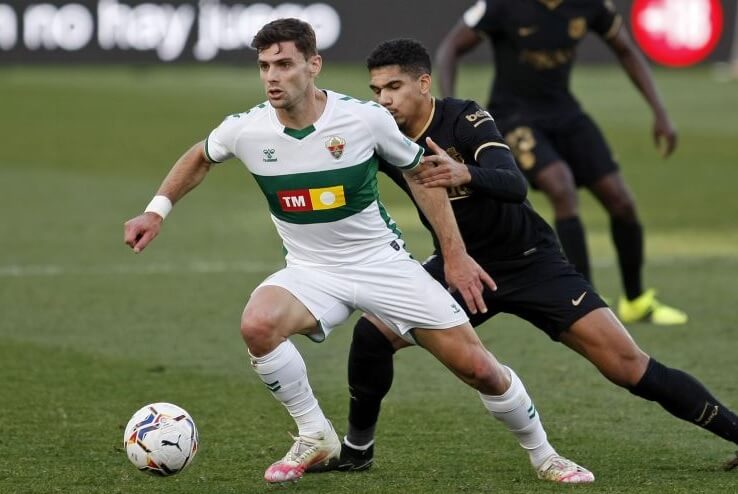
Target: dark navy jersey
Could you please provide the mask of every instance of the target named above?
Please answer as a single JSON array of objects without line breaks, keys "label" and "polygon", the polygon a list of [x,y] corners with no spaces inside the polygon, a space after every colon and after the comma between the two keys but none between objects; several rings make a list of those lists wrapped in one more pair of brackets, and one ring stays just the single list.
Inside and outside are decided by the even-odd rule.
[{"label": "dark navy jersey", "polygon": [[[488,262],[511,259],[527,255],[542,247],[559,248],[554,232],[532,208],[525,198],[526,194],[525,179],[519,171],[509,150],[489,113],[472,101],[447,98],[442,100],[434,99],[434,110],[427,128],[416,140],[424,149],[426,155],[433,154],[428,148],[424,138],[429,137],[453,158],[469,167],[472,180],[467,186],[449,188],[448,193],[459,228],[469,254],[479,261]],[[379,169],[412,196],[401,170],[380,162]],[[419,211],[421,221],[432,232],[429,222]],[[433,239],[437,251],[439,246],[434,234]]]},{"label": "dark navy jersey", "polygon": [[463,18],[466,25],[486,36],[492,45],[495,73],[488,106],[496,117],[505,118],[521,113],[529,118],[550,116],[579,111],[579,104],[569,90],[571,69],[575,58],[577,45],[590,30],[604,39],[614,37],[623,22],[610,0],[480,0],[464,14]]}]

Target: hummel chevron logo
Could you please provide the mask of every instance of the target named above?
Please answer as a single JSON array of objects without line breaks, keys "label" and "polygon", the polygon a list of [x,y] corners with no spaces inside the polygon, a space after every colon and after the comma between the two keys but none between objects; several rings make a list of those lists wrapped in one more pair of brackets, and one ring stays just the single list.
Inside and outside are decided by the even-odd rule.
[{"label": "hummel chevron logo", "polygon": [[576,299],[571,299],[571,302],[574,307],[579,306],[581,302],[587,293],[587,291],[585,291]]},{"label": "hummel chevron logo", "polygon": [[281,385],[279,381],[277,380],[271,383],[264,383],[269,390],[273,392],[275,392],[281,389]]}]

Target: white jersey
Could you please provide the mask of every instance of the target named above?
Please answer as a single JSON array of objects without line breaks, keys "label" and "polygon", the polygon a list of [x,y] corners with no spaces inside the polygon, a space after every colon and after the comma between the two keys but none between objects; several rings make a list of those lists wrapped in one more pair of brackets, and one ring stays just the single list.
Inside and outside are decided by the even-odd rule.
[{"label": "white jersey", "polygon": [[332,266],[377,262],[388,259],[389,252],[404,253],[399,232],[379,200],[376,174],[379,158],[402,169],[411,169],[419,165],[423,152],[422,148],[404,136],[387,110],[376,103],[362,101],[326,90],[327,100],[323,113],[313,125],[301,130],[287,128],[279,122],[274,109],[267,101],[246,112],[230,116],[207,137],[205,148],[208,160],[218,163],[234,156],[240,159],[252,174],[266,197],[274,223],[287,251],[287,265]]}]

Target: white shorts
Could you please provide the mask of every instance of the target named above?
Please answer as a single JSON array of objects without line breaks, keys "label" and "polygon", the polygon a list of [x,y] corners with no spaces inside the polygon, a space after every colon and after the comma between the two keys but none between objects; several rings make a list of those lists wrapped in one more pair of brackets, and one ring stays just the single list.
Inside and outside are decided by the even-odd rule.
[{"label": "white shorts", "polygon": [[416,343],[408,331],[415,328],[428,329],[445,329],[460,325],[468,321],[467,315],[446,289],[430,276],[417,261],[410,259],[400,259],[381,263],[340,267],[313,267],[289,266],[268,277],[259,286],[272,285],[284,288],[297,298],[312,314],[319,323],[316,332],[308,336],[315,341],[322,341],[337,326],[346,321],[353,311],[358,309],[373,315],[386,324],[390,329],[408,342]]}]

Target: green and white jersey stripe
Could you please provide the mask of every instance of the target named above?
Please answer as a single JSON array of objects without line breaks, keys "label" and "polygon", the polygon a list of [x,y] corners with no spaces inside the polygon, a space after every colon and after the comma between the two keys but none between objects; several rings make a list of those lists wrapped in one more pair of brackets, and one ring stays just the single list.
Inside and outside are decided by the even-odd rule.
[{"label": "green and white jersey stripe", "polygon": [[379,203],[376,174],[379,157],[401,169],[410,169],[418,165],[423,153],[422,148],[402,135],[390,114],[377,104],[326,91],[327,103],[322,115],[314,124],[304,129],[287,129],[279,122],[275,110],[267,103],[263,103],[244,113],[230,116],[208,136],[205,147],[208,158],[216,164],[234,156],[240,159],[249,169],[265,196],[274,222],[287,250],[288,264],[313,265],[335,265],[378,261],[387,257],[386,247],[400,236],[396,226]]}]

